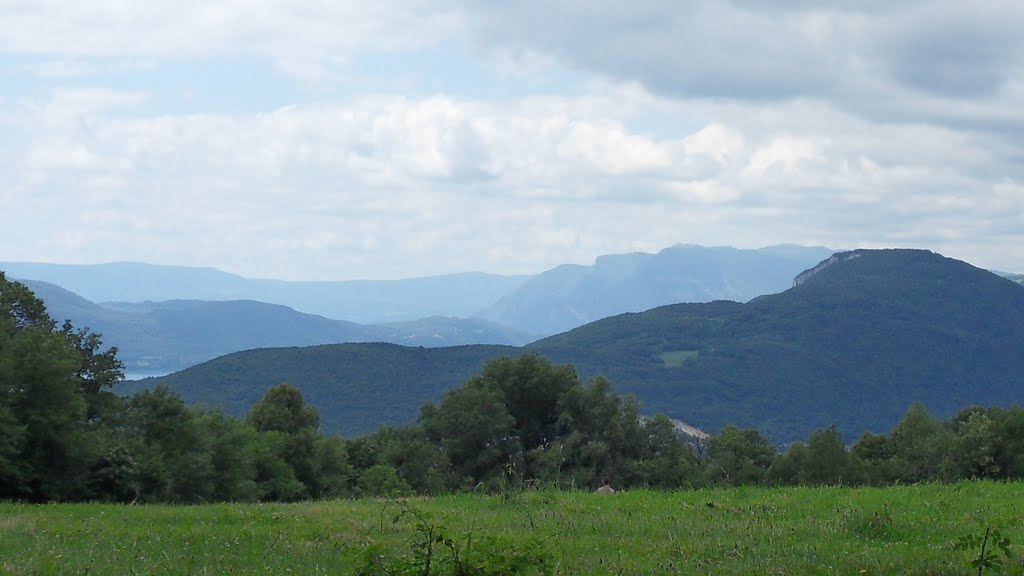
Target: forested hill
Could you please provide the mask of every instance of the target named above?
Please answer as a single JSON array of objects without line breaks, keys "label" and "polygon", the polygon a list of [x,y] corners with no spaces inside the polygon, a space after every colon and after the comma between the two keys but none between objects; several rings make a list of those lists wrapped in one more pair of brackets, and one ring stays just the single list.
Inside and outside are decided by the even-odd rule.
[{"label": "forested hill", "polygon": [[504,356],[515,356],[520,350],[511,346],[477,345],[436,348],[409,347],[383,343],[352,343],[306,347],[262,349],[234,353],[164,377],[120,384],[118,392],[129,393],[160,383],[179,393],[190,402],[202,402],[209,406],[222,406],[227,413],[241,417],[273,386],[287,382],[299,387],[306,401],[319,410],[322,431],[354,436],[372,431],[383,425],[406,423],[416,418],[421,405],[428,400],[439,400],[444,391],[478,373],[487,361]]},{"label": "forested hill", "polygon": [[791,290],[740,304],[728,302],[669,306],[607,319],[527,346],[558,362],[573,362],[583,375],[604,374],[620,389],[635,393],[649,408],[711,430],[728,423],[757,428],[780,441],[803,438],[812,429],[835,423],[849,436],[868,430],[887,431],[911,402],[920,401],[937,413],[947,415],[964,405],[1020,402],[1024,380],[1024,288],[987,271],[922,250],[858,250],[837,255]]},{"label": "forested hill", "polygon": [[674,305],[605,319],[529,345],[524,348],[475,347],[427,350],[348,345],[310,349],[268,350],[232,355],[162,379],[189,399],[230,406],[237,412],[254,403],[270,384],[287,381],[300,387],[322,414],[326,431],[367,432],[383,422],[414,420],[418,404],[463,381],[491,357],[526,351],[539,353],[557,362],[574,364],[585,378],[603,373],[619,391],[637,394],[647,412],[662,412],[711,432],[729,423],[756,428],[778,442],[805,439],[812,430],[835,423],[850,440],[866,430],[888,431],[916,400],[943,417],[971,403],[1007,405],[1021,400],[1024,383],[1024,287],[974,266],[920,250],[860,250],[840,254],[792,289],[745,303],[725,302]]}]

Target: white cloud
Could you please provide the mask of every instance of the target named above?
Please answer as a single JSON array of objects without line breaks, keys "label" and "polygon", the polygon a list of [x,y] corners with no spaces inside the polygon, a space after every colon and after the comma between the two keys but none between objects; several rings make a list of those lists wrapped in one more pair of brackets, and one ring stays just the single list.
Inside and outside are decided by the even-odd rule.
[{"label": "white cloud", "polygon": [[710,124],[699,131],[686,137],[683,141],[685,152],[690,155],[699,156],[705,156],[720,164],[723,164],[742,153],[745,148],[745,141],[742,134],[720,124]]},{"label": "white cloud", "polygon": [[628,133],[623,127],[608,123],[590,123],[584,122],[571,125],[558,148],[558,157],[569,160],[579,160],[590,165],[592,169],[614,175],[646,172],[666,168],[673,163],[673,153],[667,146],[646,137]]},{"label": "white cloud", "polygon": [[[57,215],[22,232],[39,238],[7,256],[43,260],[135,259],[219,266],[256,276],[320,277],[396,277],[480,268],[510,272],[536,271],[566,261],[588,261],[597,254],[686,241],[753,246],[786,241],[810,241],[841,247],[883,242],[951,247],[967,234],[999,228],[1021,202],[1014,177],[999,174],[999,165],[986,155],[964,153],[961,133],[912,126],[884,128],[812,105],[769,114],[759,109],[731,110],[729,127],[712,121],[679,140],[660,140],[628,127],[643,116],[604,93],[522,100],[508,105],[436,96],[424,98],[368,97],[352,102],[293,106],[257,115],[138,116],[119,113],[136,105],[140,95],[56,92],[48,102],[26,103],[2,149],[20,193],[6,200],[15,212]],[[716,105],[655,100],[657,114],[720,115]],[[790,114],[816,117],[819,132],[781,133]],[[982,223],[972,229],[950,227],[945,220],[966,215]],[[1021,256],[1017,246],[1003,246],[1004,263]]]},{"label": "white cloud", "polygon": [[789,178],[798,175],[804,162],[823,161],[825,158],[822,145],[812,139],[789,136],[781,136],[775,138],[755,151],[742,172],[742,176],[746,178],[763,178],[772,176]]},{"label": "white cloud", "polygon": [[[1024,162],[1024,37],[1017,32],[1023,5],[1005,0],[977,3],[923,0],[825,4],[771,0],[603,2],[493,3],[411,0],[377,3],[258,0],[254,2],[70,2],[9,2],[0,21],[0,53],[24,59],[39,85],[0,96],[0,199],[13,220],[0,238],[4,259],[75,261],[138,260],[216,266],[251,275],[302,278],[397,277],[484,268],[504,272],[533,272],[567,261],[588,262],[598,254],[686,242],[749,246],[795,241],[835,246],[919,246],[994,267],[1024,271]],[[289,105],[252,112],[253,106],[188,114],[174,110],[185,88],[161,76],[163,60],[181,58],[201,63],[237,58],[269,62],[301,79],[287,78]],[[401,65],[391,82],[344,76],[364,67],[386,77],[390,59],[360,60],[387,52],[397,61],[426,47],[435,49],[409,82]],[[478,70],[466,76],[429,59],[469,40]],[[523,82],[515,95],[495,96],[472,82]],[[413,87],[404,93],[360,92],[365,85]],[[125,91],[103,83],[112,65]]]}]

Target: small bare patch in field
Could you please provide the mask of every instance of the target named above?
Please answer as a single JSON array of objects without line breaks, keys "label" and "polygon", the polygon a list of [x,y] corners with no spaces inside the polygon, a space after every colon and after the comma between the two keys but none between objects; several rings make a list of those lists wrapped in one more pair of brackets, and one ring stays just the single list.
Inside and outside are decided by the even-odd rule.
[{"label": "small bare patch in field", "polygon": [[0,532],[7,531],[11,531],[23,528],[27,521],[26,517],[18,515],[10,515],[12,516],[0,517]]}]

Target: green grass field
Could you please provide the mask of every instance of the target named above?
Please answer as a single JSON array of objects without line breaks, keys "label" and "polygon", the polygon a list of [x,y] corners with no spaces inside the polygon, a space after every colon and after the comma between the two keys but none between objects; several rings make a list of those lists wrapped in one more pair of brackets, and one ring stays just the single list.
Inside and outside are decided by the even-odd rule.
[{"label": "green grass field", "polygon": [[960,550],[953,547],[962,536],[981,535],[990,527],[1010,539],[1010,555],[1001,566],[983,569],[985,574],[1024,574],[1024,484],[977,483],[907,486],[880,489],[812,488],[700,490],[669,493],[633,492],[602,496],[587,493],[529,492],[508,496],[465,495],[397,501],[337,501],[271,505],[133,506],[87,504],[38,505],[0,504],[0,574],[294,574],[425,573],[426,541],[431,540],[431,574],[453,574],[457,562],[505,574],[519,567],[525,573],[580,574],[902,574],[931,575],[978,574],[968,563],[981,549]]}]

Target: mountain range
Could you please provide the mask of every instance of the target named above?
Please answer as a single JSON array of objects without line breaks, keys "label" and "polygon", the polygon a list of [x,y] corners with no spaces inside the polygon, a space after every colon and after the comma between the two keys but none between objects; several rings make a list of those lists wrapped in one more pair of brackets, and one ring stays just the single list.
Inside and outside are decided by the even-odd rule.
[{"label": "mountain range", "polygon": [[358,435],[383,424],[413,421],[419,405],[467,379],[491,358],[534,352],[560,363],[572,363],[585,379],[604,374],[620,392],[636,394],[647,413],[660,412],[712,432],[727,424],[756,428],[780,443],[805,439],[812,430],[834,424],[850,439],[866,431],[888,431],[912,402],[921,402],[942,417],[970,404],[1011,404],[1020,400],[1024,385],[1024,289],[1020,284],[970,265],[923,250],[858,250],[836,254],[798,275],[787,290],[742,303],[730,301],[666,305],[642,312],[616,315],[518,348],[491,346],[421,349],[382,344],[351,344],[238,352],[162,378],[124,384],[125,392],[162,382],[192,401],[222,406],[230,413],[243,415],[272,385],[286,381],[300,387],[309,402],[320,410],[324,431]]},{"label": "mountain range", "polygon": [[829,248],[783,245],[751,250],[743,250],[730,247],[708,247],[689,245],[677,245],[653,254],[643,253],[609,255],[598,257],[593,266],[563,265],[532,277],[514,291],[480,313],[481,317],[524,331],[546,336],[563,332],[606,317],[625,312],[637,312],[668,304],[729,300],[744,302],[761,295],[780,292],[789,287],[795,275],[834,253]]},{"label": "mountain range", "polygon": [[89,265],[77,265],[23,262],[0,262],[0,268],[11,278],[44,281],[56,285],[96,303],[183,300],[205,300],[210,301],[249,300],[283,305],[305,313],[358,323],[377,323],[412,320],[435,316],[471,317],[524,283],[528,276],[505,276],[472,272],[440,276],[394,280],[371,280],[300,282],[246,278],[214,269],[134,263],[113,263]]},{"label": "mountain range", "polygon": [[753,250],[676,244],[655,254],[638,253],[599,256],[593,266],[565,265],[531,276],[505,276],[475,272],[409,279],[308,282],[250,279],[213,269],[131,263],[76,265],[23,262],[0,262],[0,267],[9,277],[49,282],[96,303],[183,300],[248,300],[284,305],[301,312],[352,322],[373,324],[419,319],[435,316],[488,319],[539,336],[550,335],[608,315],[679,302],[697,302],[725,298],[744,301],[756,296],[785,290],[794,275],[833,253],[828,248],[787,245]]},{"label": "mountain range", "polygon": [[179,300],[134,303],[118,302],[98,304],[50,283],[33,280],[22,280],[44,301],[51,316],[60,321],[70,319],[76,327],[86,327],[102,335],[105,344],[115,346],[129,373],[168,373],[235,351],[269,347],[298,346],[346,342],[392,342],[415,346],[433,347],[477,343],[500,344],[525,344],[533,337],[485,320],[433,317],[410,321],[367,325],[298,312],[285,306],[246,300],[213,301]]},{"label": "mountain range", "polygon": [[519,345],[608,316],[678,302],[701,302],[724,298],[745,301],[758,295],[785,290],[793,275],[833,253],[825,248],[786,245],[753,250],[677,245],[654,254],[638,253],[601,256],[592,266],[564,265],[532,277],[471,273],[392,281],[294,282],[248,279],[211,269],[119,263],[88,266],[32,263],[0,263],[11,278],[22,279],[42,297],[54,317],[103,334],[106,344],[117,346],[130,374],[166,374],[227,353],[260,347],[298,346],[345,342],[388,342],[427,347],[472,344]]}]

